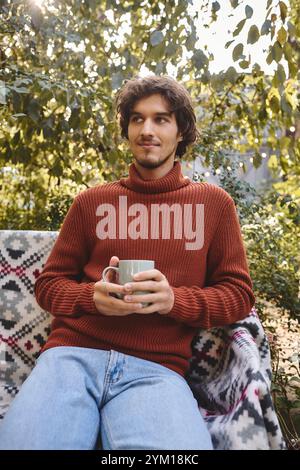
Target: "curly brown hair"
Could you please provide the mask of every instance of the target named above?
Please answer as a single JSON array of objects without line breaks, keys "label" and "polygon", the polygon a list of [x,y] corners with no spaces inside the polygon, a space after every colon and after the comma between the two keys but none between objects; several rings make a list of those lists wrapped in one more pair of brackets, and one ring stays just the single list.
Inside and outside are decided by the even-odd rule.
[{"label": "curly brown hair", "polygon": [[142,98],[155,94],[159,94],[163,96],[169,105],[169,112],[174,112],[179,132],[182,134],[183,140],[179,142],[176,151],[176,156],[181,157],[185,154],[187,146],[195,142],[199,135],[196,125],[196,117],[194,112],[191,98],[188,92],[184,86],[171,77],[164,75],[163,76],[149,75],[145,77],[138,76],[125,80],[122,86],[117,92],[115,98],[115,103],[117,115],[121,129],[121,136],[128,140],[128,126],[131,112],[136,102]]}]

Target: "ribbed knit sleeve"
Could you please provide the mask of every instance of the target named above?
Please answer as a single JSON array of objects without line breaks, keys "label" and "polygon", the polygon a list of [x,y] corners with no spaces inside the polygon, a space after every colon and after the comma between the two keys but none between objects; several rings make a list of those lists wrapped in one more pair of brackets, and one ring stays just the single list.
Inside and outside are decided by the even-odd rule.
[{"label": "ribbed knit sleeve", "polygon": [[239,221],[233,199],[224,210],[213,238],[208,252],[206,286],[202,288],[195,286],[188,286],[172,287],[175,297],[173,309],[166,315],[191,326],[195,327],[208,328],[233,323],[247,316],[255,302],[255,298],[252,289],[252,283],[249,273],[245,250],[242,238]]},{"label": "ribbed knit sleeve", "polygon": [[48,259],[41,273],[35,283],[34,290],[37,302],[42,308],[55,316],[80,316],[85,313],[97,313],[93,298],[94,282],[85,283],[80,281],[83,272],[83,268],[87,261],[89,252],[86,239],[84,222],[78,196],[76,196],[66,216],[57,239]]}]

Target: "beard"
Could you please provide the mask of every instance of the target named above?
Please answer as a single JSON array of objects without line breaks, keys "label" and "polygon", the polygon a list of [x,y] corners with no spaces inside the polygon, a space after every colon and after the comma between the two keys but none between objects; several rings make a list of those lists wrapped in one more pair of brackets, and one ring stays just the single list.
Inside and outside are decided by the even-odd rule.
[{"label": "beard", "polygon": [[153,161],[147,159],[147,156],[145,159],[141,159],[136,157],[134,157],[138,164],[142,167],[146,169],[153,169],[157,168],[161,166],[172,157],[176,148],[174,147],[173,151],[166,156],[166,157],[161,160]]}]

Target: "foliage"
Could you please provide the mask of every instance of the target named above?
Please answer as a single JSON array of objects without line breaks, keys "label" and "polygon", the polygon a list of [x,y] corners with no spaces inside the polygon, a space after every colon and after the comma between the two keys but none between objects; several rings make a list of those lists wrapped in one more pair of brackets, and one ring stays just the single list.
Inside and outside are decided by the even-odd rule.
[{"label": "foliage", "polygon": [[[236,204],[242,229],[243,236],[246,247],[249,267],[255,293],[258,298],[271,301],[278,307],[289,312],[291,317],[300,319],[300,257],[298,248],[300,244],[300,199],[299,188],[294,189],[293,180],[276,184],[268,190],[264,189],[260,194],[255,188],[245,181],[240,179],[238,172],[239,167],[237,157],[231,154],[230,169],[223,168],[219,175],[219,183],[232,197]],[[257,299],[256,306],[260,316],[264,318],[263,304]],[[194,174],[194,180],[204,180],[203,174]]]},{"label": "foliage", "polygon": [[[178,67],[178,79],[184,81],[193,98],[203,137],[197,146],[188,153],[187,159],[200,154],[207,165],[229,166],[222,149],[251,154],[255,168],[261,164],[260,150],[262,143],[267,145],[280,174],[294,173],[299,178],[299,145],[294,132],[287,133],[298,117],[298,85],[297,81],[300,26],[294,13],[296,6],[289,12],[285,2],[268,1],[265,21],[259,28],[251,23],[252,8],[245,3],[245,18],[237,25],[225,47],[233,49],[233,61],[242,73],[232,66],[218,74],[210,73],[210,64],[214,59],[205,46],[201,50],[197,45],[196,19],[202,15],[211,15],[208,27],[223,13],[219,2],[201,2],[197,12],[190,12],[191,0],[170,0],[163,5],[157,0],[143,3],[132,0],[124,2],[87,0],[45,1],[41,8],[33,1],[2,0],[0,4],[0,45],[1,51],[0,90],[0,164],[10,167],[16,164],[23,165],[23,196],[25,201],[31,174],[36,174],[41,194],[46,193],[45,180],[39,173],[44,169],[52,180],[67,179],[79,185],[91,186],[100,179],[113,180],[125,171],[130,158],[126,143],[120,137],[113,105],[113,97],[123,80],[136,74],[144,64],[152,73],[167,74],[167,63],[179,66],[184,49],[191,55],[185,65]],[[245,47],[255,43],[260,37],[268,37],[270,42],[267,63],[276,65],[273,76],[268,76],[244,54]],[[238,36],[248,27],[247,45],[242,43]],[[120,27],[131,22],[131,31],[122,34]],[[233,14],[239,2],[231,2]],[[89,169],[83,172],[83,161]],[[218,153],[217,160],[213,158],[214,152]]]},{"label": "foliage", "polygon": [[299,228],[300,218],[300,202],[294,200],[292,196],[279,194],[276,190],[272,190],[262,196],[258,204],[253,204],[251,217],[248,217],[248,223],[244,222],[243,231],[246,245],[250,271],[252,275],[255,289],[263,299],[272,300],[278,307],[288,310],[291,316],[300,320],[300,299],[299,295],[300,269],[300,257],[299,252],[300,232]]},{"label": "foliage", "polygon": [[[85,185],[78,185],[74,182],[69,180],[59,180],[56,186],[47,173],[46,169],[41,169],[39,173],[31,173],[28,177],[24,176],[24,167],[19,164],[14,166],[13,171],[7,171],[5,167],[2,169],[4,178],[1,183],[1,190],[3,194],[2,203],[0,206],[0,229],[23,230],[59,230],[62,222],[73,199],[81,190],[85,189]],[[27,189],[24,193],[24,185]]]},{"label": "foliage", "polygon": [[288,373],[285,368],[278,368],[278,351],[274,347],[274,364],[275,372],[273,376],[273,381],[272,392],[276,411],[285,440],[289,449],[300,450],[300,375],[299,366],[292,364],[288,365],[287,370],[291,371],[293,368],[294,374]]},{"label": "foliage", "polygon": [[[288,449],[300,450],[300,381],[299,352],[297,348],[291,350],[290,337],[299,338],[300,327],[298,323],[290,320],[286,313],[282,314],[275,310],[271,304],[271,309],[267,308],[268,315],[264,322],[265,330],[269,338],[271,353],[273,374],[272,381],[272,394],[275,407]],[[285,330],[285,339],[278,337],[278,329]]]}]

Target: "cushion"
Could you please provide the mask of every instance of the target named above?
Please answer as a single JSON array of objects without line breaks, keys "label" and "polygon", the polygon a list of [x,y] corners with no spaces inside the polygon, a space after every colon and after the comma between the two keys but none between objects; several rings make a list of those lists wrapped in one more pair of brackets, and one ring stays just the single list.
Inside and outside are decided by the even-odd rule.
[{"label": "cushion", "polygon": [[50,331],[51,315],[39,307],[34,296],[34,284],[46,261],[57,237],[57,232],[22,231],[6,230],[0,230],[0,258],[1,262],[0,285],[0,389],[0,417],[3,417],[12,399],[16,394],[33,367],[42,347],[45,343]]}]

